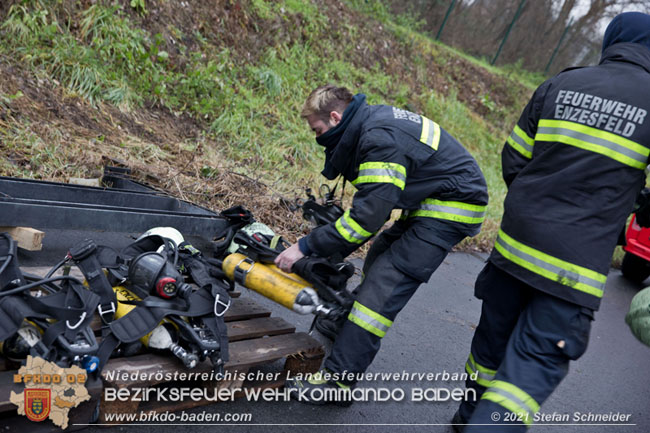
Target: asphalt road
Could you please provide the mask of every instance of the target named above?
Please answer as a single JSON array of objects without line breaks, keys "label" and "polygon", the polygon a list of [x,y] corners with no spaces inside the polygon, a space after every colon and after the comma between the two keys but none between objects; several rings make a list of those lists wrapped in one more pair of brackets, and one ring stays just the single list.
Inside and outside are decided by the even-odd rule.
[{"label": "asphalt road", "polygon": [[[634,339],[623,320],[632,297],[640,289],[622,278],[619,270],[611,270],[601,310],[597,312],[587,353],[571,366],[568,376],[543,406],[541,412],[548,415],[569,416],[570,421],[554,421],[553,425],[537,424],[530,430],[536,432],[650,432],[650,349]],[[385,387],[392,390],[401,389],[406,394],[403,401],[357,402],[348,408],[304,405],[294,401],[284,402],[249,401],[244,399],[194,409],[189,413],[251,414],[251,421],[234,425],[187,425],[145,425],[110,427],[91,426],[85,429],[86,433],[135,432],[164,432],[187,433],[197,431],[242,432],[294,432],[298,431],[337,432],[451,432],[450,420],[457,406],[457,402],[412,402],[411,394],[415,388],[463,388],[463,383],[449,380],[427,381],[365,381],[361,386],[369,388]],[[473,284],[486,256],[451,253],[428,283],[422,286],[402,312],[384,339],[381,350],[368,371],[382,373],[462,373],[480,311],[480,302],[473,297]],[[67,232],[48,232],[45,242],[46,250],[41,253],[21,253],[20,258],[22,266],[53,264],[62,257],[61,245],[71,245],[87,235]],[[311,317],[297,315],[243,288],[243,296],[249,296],[272,310],[274,316],[279,316],[296,325],[299,331],[307,331]],[[619,413],[629,415],[626,425],[593,425],[573,421],[574,412],[600,414]],[[124,235],[89,233],[100,242],[128,243],[130,238]],[[282,363],[266,366],[264,371],[281,371]]]}]

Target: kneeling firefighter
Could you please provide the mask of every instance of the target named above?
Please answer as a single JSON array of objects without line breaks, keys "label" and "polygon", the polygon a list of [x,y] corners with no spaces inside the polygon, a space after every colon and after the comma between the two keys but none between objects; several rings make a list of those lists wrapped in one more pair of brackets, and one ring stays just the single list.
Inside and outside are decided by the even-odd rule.
[{"label": "kneeling firefighter", "polygon": [[[352,207],[333,223],[319,227],[280,254],[274,262],[281,269],[289,273],[297,261],[305,256],[328,257],[338,253],[345,257],[372,237],[388,220],[393,209],[403,209],[401,219],[380,235],[369,250],[364,266],[364,279],[355,292],[355,301],[334,342],[331,354],[325,361],[323,373],[307,381],[291,380],[286,386],[298,388],[349,388],[355,381],[336,380],[343,373],[364,373],[379,350],[381,341],[398,314],[422,282],[426,282],[445,257],[450,249],[464,238],[478,234],[484,217],[488,199],[486,183],[478,164],[463,146],[431,119],[396,107],[367,104],[363,94],[352,95],[346,88],[327,85],[316,89],[309,95],[301,114],[315,133],[317,143],[325,148],[325,167],[322,175],[331,180],[340,175],[356,187]],[[307,402],[324,403],[312,401],[308,393],[301,393]]]},{"label": "kneeling firefighter", "polygon": [[[85,289],[80,281],[69,276],[39,278],[23,274],[19,268],[15,241],[6,233],[0,233],[0,352],[9,359],[20,362],[30,355],[43,358],[64,367],[68,367],[73,364],[79,365],[89,373],[96,371],[98,367],[97,351],[98,345],[90,326],[93,314],[99,303],[100,297]],[[40,290],[39,296],[32,295],[31,290]]]}]

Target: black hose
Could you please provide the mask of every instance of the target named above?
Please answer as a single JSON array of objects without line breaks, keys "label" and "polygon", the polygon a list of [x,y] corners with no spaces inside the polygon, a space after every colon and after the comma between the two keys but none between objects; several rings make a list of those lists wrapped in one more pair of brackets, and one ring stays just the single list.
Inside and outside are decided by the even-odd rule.
[{"label": "black hose", "polygon": [[51,277],[55,272],[65,264],[68,259],[68,257],[66,257],[55,265],[45,276],[44,278],[46,279]]},{"label": "black hose", "polygon": [[[23,272],[23,277],[24,277],[26,281],[36,282],[37,281],[41,281],[46,278],[40,276],[26,273]],[[43,286],[47,291],[51,293],[51,294],[59,292],[61,289],[58,287],[54,285],[46,284],[42,284],[42,288]]]},{"label": "black hose", "polygon": [[162,238],[168,241],[171,245],[174,252],[174,258],[173,263],[174,269],[176,269],[178,261],[179,255],[178,249],[178,245],[172,239],[166,238]]},{"label": "black hose", "polygon": [[7,255],[2,265],[0,265],[0,274],[2,274],[8,266],[11,261],[14,257],[15,256],[14,252],[15,248],[15,242],[11,236],[7,233],[0,233],[0,236],[6,238],[8,242],[9,246],[8,250]]},{"label": "black hose", "polygon": [[72,281],[77,283],[80,285],[84,284],[75,277],[67,276],[59,276],[51,278],[44,279],[18,287],[2,292],[0,292],[0,296],[10,295],[21,292],[26,290],[53,282],[57,281],[66,280]]}]

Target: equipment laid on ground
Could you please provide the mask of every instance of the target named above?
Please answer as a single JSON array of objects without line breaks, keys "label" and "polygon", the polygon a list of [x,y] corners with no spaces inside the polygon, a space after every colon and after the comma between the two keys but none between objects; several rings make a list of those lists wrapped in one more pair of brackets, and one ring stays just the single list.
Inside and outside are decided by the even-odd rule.
[{"label": "equipment laid on ground", "polygon": [[[111,280],[111,292],[116,300],[114,319],[106,323],[108,334],[102,342],[99,352],[101,367],[105,364],[118,345],[140,343],[147,347],[158,350],[169,350],[189,368],[195,367],[199,362],[210,358],[215,372],[222,373],[224,364],[228,359],[228,347],[227,332],[223,317],[230,304],[229,285],[220,269],[209,263],[198,250],[185,242],[181,234],[173,228],[163,227],[150,230],[118,253],[106,247],[96,249],[98,267],[94,270],[85,269],[84,273],[88,281],[105,267]],[[103,286],[90,284],[91,289],[103,293]]]},{"label": "equipment laid on ground", "polygon": [[[189,352],[179,344],[180,337],[178,324],[176,324],[177,318],[168,317],[161,322],[150,332],[138,339],[145,347],[156,350],[161,351],[169,350],[184,363],[186,367],[191,368],[195,367],[201,358],[195,352]],[[141,300],[125,287],[117,286],[113,288],[116,294],[118,305],[115,316],[118,319],[125,316],[135,308],[134,302]],[[209,346],[208,349],[219,350],[219,345],[215,338],[213,337],[203,342],[203,346]],[[210,334],[208,329],[204,334]]]},{"label": "equipment laid on ground", "polygon": [[[39,278],[22,274],[18,265],[15,242],[7,233],[0,233],[0,240],[0,316],[0,332],[1,352],[10,359],[19,360],[29,355],[38,356],[63,366],[75,364],[84,368],[90,373],[98,368],[98,345],[90,326],[94,311],[99,304],[99,296],[85,289],[80,281],[69,276]],[[32,290],[41,290],[33,294]]]},{"label": "equipment laid on ground", "polygon": [[286,247],[286,243],[269,228],[262,224],[254,222],[239,229],[232,238],[237,252],[226,255],[223,259],[222,268],[229,279],[260,294],[289,309],[300,314],[313,314],[319,317],[325,317],[335,321],[347,315],[354,301],[346,288],[346,282],[354,273],[354,266],[348,262],[334,263],[325,258],[305,257],[294,264],[294,273],[286,273],[277,268],[273,263],[278,254]]},{"label": "equipment laid on ground", "polygon": [[[3,395],[23,390],[23,384],[12,383],[12,376],[28,354],[45,358],[62,366],[79,365],[90,373],[85,384],[91,399],[72,411],[75,422],[111,422],[104,414],[134,413],[138,410],[174,410],[215,403],[208,394],[199,400],[162,403],[102,401],[102,387],[175,387],[168,377],[188,367],[202,374],[212,371],[209,382],[193,381],[191,386],[219,389],[226,387],[278,387],[280,382],[267,380],[248,383],[241,379],[224,381],[220,373],[232,352],[226,373],[242,374],[263,365],[285,360],[282,377],[316,372],[324,355],[321,343],[278,317],[270,317],[272,312],[249,299],[236,299],[240,294],[230,292],[235,285],[221,269],[222,261],[206,257],[183,239],[177,231],[166,227],[150,230],[125,249],[118,251],[90,240],[74,245],[66,256],[43,277],[19,274],[15,247],[8,238],[0,237],[0,387]],[[118,179],[129,191],[120,191],[0,178],[0,219],[5,225],[30,224],[44,228],[68,228],[72,219],[75,227],[134,232],[160,224],[182,227],[183,233],[204,235],[206,239],[220,239],[224,228],[231,232],[224,244],[228,248],[238,229],[252,221],[251,213],[240,207],[217,214],[202,211],[188,204],[137,185],[127,179]],[[24,425],[24,416],[17,415],[13,405],[3,403],[0,412],[8,429]],[[126,371],[143,373],[125,383],[123,377],[110,373]],[[77,266],[84,276],[86,283],[69,276],[70,266]],[[15,307],[16,303],[37,306],[25,316]],[[72,307],[60,311],[48,307],[60,304]],[[264,264],[272,272],[282,272],[271,264]],[[308,286],[297,274],[289,277]],[[61,336],[54,333],[62,325],[66,330]],[[55,276],[62,267],[64,276]],[[34,429],[28,420],[26,429]]]},{"label": "equipment laid on ground", "polygon": [[20,361],[25,359],[31,353],[31,348],[38,344],[42,337],[43,333],[42,329],[30,321],[24,320],[18,329],[15,334],[14,334],[4,341],[0,341],[0,353],[4,355],[9,359],[13,361]]},{"label": "equipment laid on ground", "polygon": [[650,274],[650,228],[641,227],[637,221],[637,216],[633,215],[625,235],[625,244],[623,247],[625,254],[621,265],[621,269],[623,276],[630,280],[637,283],[642,283]]},{"label": "equipment laid on ground", "polygon": [[[173,228],[164,227],[150,230],[120,252],[106,246],[97,246],[93,240],[86,240],[72,248],[63,260],[53,267],[44,279],[32,278],[34,282],[28,284],[18,268],[15,243],[8,234],[0,234],[0,254],[6,250],[0,270],[0,352],[14,360],[24,359],[28,354],[55,361],[63,366],[77,363],[90,371],[99,371],[110,357],[118,353],[135,353],[140,345],[159,351],[168,350],[183,362],[186,367],[192,368],[205,359],[210,359],[216,373],[221,373],[228,358],[228,336],[223,317],[230,304],[229,283],[220,268],[203,257],[200,251],[185,242],[181,234]],[[69,276],[51,277],[60,267],[72,264],[77,265],[87,280],[87,288],[79,281]],[[102,343],[98,344],[89,325],[96,309],[102,320]],[[28,290],[37,288],[46,291],[46,296],[33,296]]]},{"label": "equipment laid on ground", "polygon": [[297,278],[283,272],[273,265],[256,262],[241,253],[234,253],[227,256],[223,262],[223,270],[230,279],[241,284],[245,287],[249,288],[283,306],[300,314],[321,313],[326,314],[329,310],[323,305],[315,291],[308,282],[296,275]]}]

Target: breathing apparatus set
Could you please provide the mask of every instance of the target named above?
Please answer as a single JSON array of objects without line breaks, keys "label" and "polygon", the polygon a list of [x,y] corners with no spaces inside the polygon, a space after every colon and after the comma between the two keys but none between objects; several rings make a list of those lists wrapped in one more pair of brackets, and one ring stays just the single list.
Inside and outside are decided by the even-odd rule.
[{"label": "breathing apparatus set", "polygon": [[239,213],[235,216],[229,232],[223,236],[230,243],[222,242],[215,255],[223,257],[222,266],[224,272],[230,280],[250,289],[299,314],[313,314],[317,317],[338,320],[347,316],[353,302],[351,295],[346,289],[346,282],[354,273],[354,267],[351,263],[329,258],[311,257],[304,257],[294,264],[292,273],[285,273],[274,265],[274,260],[288,245],[281,237],[277,235],[267,226],[255,221],[249,211],[239,209]]},{"label": "breathing apparatus set", "polygon": [[[21,273],[18,263],[16,244],[8,233],[0,233],[0,353],[15,361],[22,361],[29,355],[41,357],[65,367],[74,364],[98,375],[111,356],[138,354],[143,346],[151,350],[171,352],[189,369],[209,358],[218,377],[228,359],[228,339],[224,316],[231,303],[230,293],[236,282],[300,314],[315,314],[315,318],[338,322],[345,319],[354,300],[346,288],[346,282],[354,273],[353,264],[332,258],[305,257],[294,264],[293,273],[284,273],[273,264],[275,257],[289,245],[268,227],[256,221],[248,210],[238,205],[220,213],[229,223],[227,229],[216,237],[215,258],[208,258],[187,242],[177,230],[166,226],[151,229],[121,251],[86,240],[70,249],[66,256],[42,278]],[[99,345],[90,324],[96,311],[101,319],[101,341]],[[83,282],[67,274],[71,266],[77,266],[87,281]],[[63,266],[65,275],[53,276]]]},{"label": "breathing apparatus set", "polygon": [[325,225],[335,221],[343,215],[344,211],[341,206],[342,200],[344,193],[346,181],[344,179],[340,199],[335,197],[336,190],[341,177],[331,190],[327,184],[322,184],[319,189],[319,198],[315,198],[310,187],[305,189],[307,199],[296,199],[296,204],[295,209],[302,209],[304,219],[310,222],[315,227]]},{"label": "breathing apparatus set", "polygon": [[102,367],[119,345],[125,355],[131,353],[141,345],[154,350],[168,350],[181,360],[186,367],[190,368],[207,359],[211,361],[215,372],[220,375],[228,358],[227,330],[223,317],[230,305],[229,285],[220,269],[203,256],[201,252],[186,242],[178,231],[169,227],[160,227],[148,231],[130,245],[119,252],[107,247],[89,246],[86,255],[80,256],[71,251],[70,256],[81,268],[91,289],[99,294],[106,308],[99,312],[105,325],[106,336],[101,343],[98,355]]},{"label": "breathing apparatus set", "polygon": [[[191,368],[208,358],[218,376],[228,359],[227,329],[223,317],[230,304],[229,290],[231,286],[218,264],[204,257],[200,251],[184,241],[183,236],[173,228],[159,227],[149,231],[119,252],[109,247],[96,245],[94,241],[88,239],[71,249],[64,259],[51,269],[43,280],[28,286],[50,287],[50,280],[67,282],[73,288],[65,291],[58,287],[51,290],[60,298],[69,292],[85,298],[84,321],[63,321],[84,330],[93,344],[88,345],[97,374],[112,355],[128,355],[136,353],[144,346],[157,351],[169,351],[181,360],[186,367]],[[17,265],[12,269],[3,267],[0,279],[3,283],[0,298],[0,309],[15,308],[15,296],[1,296],[5,293],[23,293],[25,289],[15,274],[20,272]],[[60,267],[76,265],[85,276],[87,287],[72,277],[51,277]],[[87,326],[96,309],[102,321],[102,342],[98,345],[91,330]],[[0,317],[0,340],[6,340],[18,333],[16,327],[6,327]],[[61,303],[65,319],[77,312],[67,296]],[[51,352],[53,346],[46,330],[42,339],[34,346]],[[31,341],[39,339],[30,327],[30,332],[22,331]],[[52,312],[43,312],[45,323],[52,320]],[[11,288],[5,281],[14,282],[19,288]],[[28,312],[27,316],[31,321],[34,313]],[[15,257],[15,243],[13,252],[11,257]]]},{"label": "breathing apparatus set", "polygon": [[99,296],[85,288],[81,281],[69,276],[52,277],[50,273],[44,278],[23,274],[18,265],[16,242],[6,233],[0,233],[0,352],[10,360],[19,362],[29,355],[42,358],[62,366],[78,365],[90,373],[98,371],[99,361],[96,355],[99,347],[90,325],[95,310],[99,304]]}]

